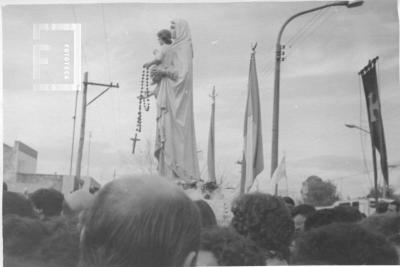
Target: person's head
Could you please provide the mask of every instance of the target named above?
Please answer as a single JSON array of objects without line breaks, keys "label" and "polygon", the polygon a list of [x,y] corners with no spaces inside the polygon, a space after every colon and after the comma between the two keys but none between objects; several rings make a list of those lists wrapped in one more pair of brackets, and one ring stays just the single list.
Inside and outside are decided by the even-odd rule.
[{"label": "person's head", "polygon": [[304,233],[296,240],[296,246],[293,255],[293,263],[296,265],[308,265],[320,262],[327,265],[389,265],[398,264],[398,257],[395,248],[381,235],[367,230],[356,224],[334,223],[329,225],[323,226]]},{"label": "person's head", "polygon": [[289,252],[289,245],[292,239],[294,231],[294,224],[288,209],[281,198],[261,193],[252,193],[239,196],[232,204],[232,209],[233,217],[230,225],[240,234],[254,241],[260,247],[266,250],[276,251],[280,257],[287,259]]},{"label": "person's head", "polygon": [[28,217],[24,217],[14,214],[11,214],[3,216],[3,248],[5,256],[13,256],[24,257],[33,254],[34,249],[37,247],[48,234],[48,231],[46,227],[40,220],[33,218]]},{"label": "person's head", "polygon": [[398,233],[394,235],[388,237],[388,240],[394,245],[400,260],[400,233]]},{"label": "person's head", "polygon": [[388,208],[388,203],[383,201],[381,201],[377,203],[376,209],[376,213],[383,213],[387,212]]},{"label": "person's head", "polygon": [[283,200],[285,203],[289,210],[290,211],[292,211],[295,205],[295,204],[294,200],[290,197],[289,196],[285,196],[284,195]]},{"label": "person's head", "polygon": [[47,218],[56,216],[60,216],[63,206],[64,197],[62,193],[54,189],[47,189],[43,188],[37,190],[30,195],[30,198],[32,201],[36,210],[39,214],[41,218]]},{"label": "person's head", "polygon": [[160,45],[169,44],[173,43],[172,42],[172,38],[171,33],[169,30],[163,29],[158,32],[157,35]]},{"label": "person's head", "polygon": [[199,210],[201,217],[201,225],[203,228],[212,227],[217,225],[217,222],[216,217],[212,209],[208,203],[206,201],[202,200],[196,200],[194,202]]},{"label": "person's head", "polygon": [[394,200],[388,204],[387,212],[392,213],[396,213],[400,211],[400,204],[399,200]]},{"label": "person's head", "polygon": [[6,215],[3,221],[3,247],[5,266],[45,266],[76,267],[79,255],[79,234],[75,227],[69,227],[62,217],[52,220],[42,221],[38,219],[26,218],[15,215]]},{"label": "person's head", "polygon": [[296,232],[300,232],[304,230],[304,224],[306,219],[311,215],[316,212],[316,210],[314,206],[307,204],[301,204],[294,207],[294,209],[292,211],[292,216],[294,223]]},{"label": "person's head", "polygon": [[304,230],[307,231],[313,228],[317,228],[326,225],[330,224],[334,222],[335,213],[333,209],[320,209],[322,210],[317,210],[317,211],[306,218],[304,225]]},{"label": "person's head", "polygon": [[361,213],[357,208],[350,206],[338,206],[333,208],[335,217],[335,222],[339,222],[354,223],[360,221],[363,217]]},{"label": "person's head", "polygon": [[143,176],[139,177],[127,177],[118,179],[107,184],[98,192],[93,205],[85,214],[83,225],[81,266],[109,266],[118,267],[151,266],[191,266],[195,264],[195,260],[200,240],[200,215],[196,206],[186,195],[183,191],[165,179],[155,176]]},{"label": "person's head", "polygon": [[239,234],[233,229],[229,227],[215,227],[202,230],[200,248],[198,256],[198,266],[260,266],[265,265],[266,258],[262,250],[251,240],[247,239]]},{"label": "person's head", "polygon": [[375,214],[368,217],[359,222],[360,225],[365,228],[371,231],[376,231],[382,234],[387,237],[392,236],[398,234],[400,234],[400,214],[398,213],[385,213],[383,214]]},{"label": "person's head", "polygon": [[34,218],[36,217],[33,206],[32,202],[23,195],[15,192],[3,192],[3,216],[11,214],[15,214],[23,217],[27,217]]},{"label": "person's head", "polygon": [[355,208],[347,206],[339,206],[332,209],[323,209],[319,210],[307,217],[307,218],[304,224],[304,230],[308,230],[330,224],[335,222],[340,223],[338,222],[349,223],[354,223],[360,221],[362,217],[361,213]]}]

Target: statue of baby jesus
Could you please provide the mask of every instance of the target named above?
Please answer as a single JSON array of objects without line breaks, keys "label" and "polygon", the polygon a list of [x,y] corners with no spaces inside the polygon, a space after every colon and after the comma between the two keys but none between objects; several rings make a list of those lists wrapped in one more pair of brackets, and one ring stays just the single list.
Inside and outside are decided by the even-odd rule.
[{"label": "statue of baby jesus", "polygon": [[[172,42],[171,36],[171,32],[169,30],[163,29],[158,32],[157,35],[160,46],[160,50],[156,49],[153,52],[154,58],[152,61],[148,62],[143,65],[144,68],[149,68],[153,66],[155,66],[162,67],[164,58],[165,52],[168,48]],[[152,80],[152,85],[157,84],[159,83],[164,75],[163,75],[158,71],[154,71],[154,67],[150,72],[150,77]],[[157,92],[154,91],[147,96],[156,95],[157,97]],[[159,86],[157,86],[155,90],[157,90]]]}]

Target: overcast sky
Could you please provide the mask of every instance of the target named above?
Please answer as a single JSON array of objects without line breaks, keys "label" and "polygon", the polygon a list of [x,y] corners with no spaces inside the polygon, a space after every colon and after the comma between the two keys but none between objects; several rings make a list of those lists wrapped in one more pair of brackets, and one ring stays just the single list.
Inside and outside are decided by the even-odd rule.
[{"label": "overcast sky", "polygon": [[[217,90],[216,109],[216,154],[217,176],[223,175],[234,184],[238,183],[240,166],[235,163],[240,158],[243,145],[243,126],[251,43],[258,42],[256,57],[260,89],[265,166],[262,176],[268,177],[270,173],[273,84],[274,45],[279,28],[286,19],[297,12],[320,5],[315,2],[264,2],[192,4],[97,4],[4,6],[3,11],[3,66],[4,142],[11,144],[17,139],[39,151],[38,172],[68,174],[72,135],[72,122],[75,92],[34,92],[32,87],[32,30],[35,23],[80,23],[82,27],[82,71],[89,71],[89,81],[105,83],[118,82],[120,89],[112,89],[89,107],[87,113],[87,133],[92,132],[89,174],[103,182],[111,180],[115,168],[117,175],[140,171],[140,167],[131,152],[131,141],[135,128],[142,63],[152,59],[152,49],[157,48],[156,31],[169,27],[170,20],[177,17],[186,19],[191,27],[194,50],[194,114],[201,169],[205,170],[210,112],[210,93],[214,84]],[[354,123],[368,129],[366,118],[365,101],[358,73],[370,59],[379,56],[378,69],[381,100],[389,163],[400,163],[400,119],[399,60],[399,27],[396,0],[366,0],[362,7],[355,8],[335,7],[301,17],[290,23],[283,36],[283,42],[286,46],[286,58],[281,68],[280,156],[286,153],[289,190],[298,193],[301,182],[308,176],[313,174],[335,181],[344,194],[356,196],[364,194],[372,181],[372,173],[368,177],[362,158],[362,143],[365,149],[368,169],[372,171],[370,141],[368,136],[344,127],[344,123]],[[150,111],[144,117],[142,140],[137,146],[138,156],[145,148],[145,139],[153,141],[155,133],[154,99]],[[391,180],[400,187],[400,167],[391,171]],[[86,138],[82,174],[87,174],[88,137]],[[101,87],[89,87],[89,100],[102,91]]]}]

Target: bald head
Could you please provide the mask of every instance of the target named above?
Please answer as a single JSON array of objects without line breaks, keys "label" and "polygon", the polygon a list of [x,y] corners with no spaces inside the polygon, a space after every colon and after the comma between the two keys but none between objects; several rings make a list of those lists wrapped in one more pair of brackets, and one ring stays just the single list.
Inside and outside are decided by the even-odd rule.
[{"label": "bald head", "polygon": [[84,266],[92,266],[102,264],[109,266],[183,266],[188,255],[192,252],[197,252],[200,232],[200,219],[195,204],[178,187],[162,178],[154,176],[142,176],[138,177],[127,177],[113,181],[104,186],[96,197],[93,207],[89,211],[84,224],[85,229],[82,242]]}]

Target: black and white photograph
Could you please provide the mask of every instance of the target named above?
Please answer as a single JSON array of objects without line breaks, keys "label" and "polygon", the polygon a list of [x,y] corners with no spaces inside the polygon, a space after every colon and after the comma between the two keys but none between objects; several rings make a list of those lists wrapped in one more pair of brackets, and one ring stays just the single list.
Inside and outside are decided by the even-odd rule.
[{"label": "black and white photograph", "polygon": [[317,0],[147,1],[123,0],[2,0],[1,5],[2,94],[1,99],[3,152],[2,213],[2,267],[148,267],[323,265],[400,265],[400,143],[399,0],[360,0],[338,1]]}]

